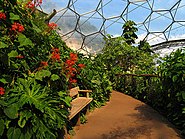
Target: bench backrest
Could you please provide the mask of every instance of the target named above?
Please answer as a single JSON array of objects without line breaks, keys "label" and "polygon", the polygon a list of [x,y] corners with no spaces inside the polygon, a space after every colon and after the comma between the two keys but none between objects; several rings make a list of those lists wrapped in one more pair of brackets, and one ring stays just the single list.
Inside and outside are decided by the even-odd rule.
[{"label": "bench backrest", "polygon": [[74,87],[76,88],[71,88],[69,91],[69,93],[70,97],[74,97],[74,96],[78,95],[79,91],[78,93],[79,89],[79,87]]}]

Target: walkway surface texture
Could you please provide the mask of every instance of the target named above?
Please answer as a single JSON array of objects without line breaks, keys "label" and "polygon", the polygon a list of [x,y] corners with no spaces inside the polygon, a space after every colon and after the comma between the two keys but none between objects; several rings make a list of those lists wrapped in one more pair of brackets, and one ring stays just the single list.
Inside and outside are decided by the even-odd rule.
[{"label": "walkway surface texture", "polygon": [[113,91],[110,102],[107,103],[107,105],[93,111],[87,117],[88,120],[86,124],[80,126],[75,128],[75,135],[71,139],[181,139],[180,135],[176,129],[163,117],[150,107],[147,105],[133,98],[119,92]]}]

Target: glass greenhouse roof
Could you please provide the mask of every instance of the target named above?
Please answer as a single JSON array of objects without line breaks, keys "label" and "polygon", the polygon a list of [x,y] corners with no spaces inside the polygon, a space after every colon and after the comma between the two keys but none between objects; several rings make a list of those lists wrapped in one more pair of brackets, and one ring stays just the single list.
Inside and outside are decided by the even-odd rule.
[{"label": "glass greenhouse roof", "polygon": [[57,10],[57,14],[55,16],[52,20],[58,24],[61,29],[59,32],[64,39],[68,45],[77,50],[87,51],[92,53],[96,52],[102,48],[104,43],[103,38],[107,34],[115,36],[122,36],[122,27],[125,22],[129,20],[133,21],[137,24],[138,32],[137,31],[138,38],[137,43],[141,40],[146,40],[152,45],[167,41],[181,39],[185,39],[185,19],[184,15],[185,7],[185,0],[120,0],[67,0],[43,0],[43,4],[41,10],[49,14],[55,9]]}]

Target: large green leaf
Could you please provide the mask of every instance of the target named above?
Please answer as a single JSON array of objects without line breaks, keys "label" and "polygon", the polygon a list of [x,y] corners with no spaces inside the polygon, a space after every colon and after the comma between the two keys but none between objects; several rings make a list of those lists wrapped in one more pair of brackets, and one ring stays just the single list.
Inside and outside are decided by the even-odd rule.
[{"label": "large green leaf", "polygon": [[20,113],[20,117],[18,121],[18,125],[22,128],[24,127],[27,121],[32,115],[32,113],[30,111],[26,110],[21,112]]},{"label": "large green leaf", "polygon": [[4,84],[8,83],[5,78],[2,78],[1,77],[0,82]]},{"label": "large green leaf", "polygon": [[18,37],[18,40],[20,44],[19,47],[26,46],[33,46],[33,44],[31,40],[24,35],[22,34],[21,33]]},{"label": "large green leaf", "polygon": [[54,81],[60,79],[60,77],[56,74],[52,74],[51,76],[51,80]]},{"label": "large green leaf", "polygon": [[19,139],[31,139],[31,135],[32,136],[30,132],[28,131],[24,134],[22,133]]},{"label": "large green leaf", "polygon": [[4,131],[4,120],[2,118],[0,121],[0,135],[1,137]]},{"label": "large green leaf", "polygon": [[21,130],[18,128],[10,127],[8,130],[7,135],[8,139],[19,139],[21,135]]},{"label": "large green leaf", "polygon": [[7,48],[9,46],[3,42],[0,42],[0,48]]},{"label": "large green leaf", "polygon": [[9,58],[18,56],[18,52],[16,50],[12,50],[9,54],[8,52],[8,56]]},{"label": "large green leaf", "polygon": [[14,13],[10,13],[10,19],[13,20],[19,20],[20,19],[19,15],[15,15]]},{"label": "large green leaf", "polygon": [[42,70],[38,71],[35,75],[35,78],[38,80],[42,81],[43,79],[43,78],[51,76],[51,72],[48,70]]},{"label": "large green leaf", "polygon": [[11,119],[16,119],[18,116],[18,109],[17,105],[13,104],[10,105],[10,106],[4,109],[4,112],[6,115],[7,116]]}]

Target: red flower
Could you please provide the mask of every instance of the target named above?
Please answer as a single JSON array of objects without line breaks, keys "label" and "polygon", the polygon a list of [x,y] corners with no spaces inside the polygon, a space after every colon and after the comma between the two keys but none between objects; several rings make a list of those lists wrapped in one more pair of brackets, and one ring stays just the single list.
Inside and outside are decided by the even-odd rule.
[{"label": "red flower", "polygon": [[29,1],[26,5],[27,8],[34,9],[36,7],[41,5],[42,4],[42,0],[36,0],[35,2],[34,0],[34,4],[32,1]]},{"label": "red flower", "polygon": [[71,83],[76,83],[78,81],[75,79],[70,78],[69,81]]},{"label": "red flower", "polygon": [[59,53],[59,48],[52,48],[52,52],[53,51],[57,53]]},{"label": "red flower", "polygon": [[67,59],[69,60],[65,60],[67,61],[65,62],[67,66],[68,67],[72,66],[76,63],[74,61]]},{"label": "red flower", "polygon": [[53,21],[52,23],[49,23],[48,26],[50,29],[55,29],[57,27],[57,23],[56,25]]},{"label": "red flower", "polygon": [[14,31],[23,32],[24,30],[24,29],[23,25],[20,24],[15,22],[11,27],[12,27],[11,30]]},{"label": "red flower", "polygon": [[5,89],[2,87],[0,87],[0,95],[4,95],[5,93]]},{"label": "red flower", "polygon": [[17,55],[19,56],[16,56],[16,58],[21,59],[25,57],[21,55]]},{"label": "red flower", "polygon": [[60,54],[55,52],[52,52],[52,54],[51,58],[54,60],[55,60],[59,61],[60,59]]},{"label": "red flower", "polygon": [[83,64],[78,64],[78,67],[83,68],[86,66]]},{"label": "red flower", "polygon": [[34,9],[35,8],[35,4],[31,2],[28,2],[26,5],[27,8]]},{"label": "red flower", "polygon": [[0,13],[0,20],[3,19],[1,20],[6,20],[6,16],[5,13],[1,12]]},{"label": "red flower", "polygon": [[69,72],[76,72],[76,69],[73,67],[70,67],[66,68]]},{"label": "red flower", "polygon": [[77,61],[78,59],[78,58],[77,54],[74,53],[70,53],[70,59],[73,61]]},{"label": "red flower", "polygon": [[42,61],[41,62],[41,66],[45,66],[44,67],[48,66],[48,62]]},{"label": "red flower", "polygon": [[74,73],[69,71],[66,75],[69,79],[69,77],[74,77],[76,75]]}]

